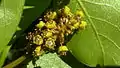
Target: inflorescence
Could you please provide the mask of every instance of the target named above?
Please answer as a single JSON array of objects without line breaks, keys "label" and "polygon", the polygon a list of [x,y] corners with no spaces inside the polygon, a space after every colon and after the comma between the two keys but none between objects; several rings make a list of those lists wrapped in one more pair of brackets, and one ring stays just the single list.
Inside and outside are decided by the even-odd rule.
[{"label": "inflorescence", "polygon": [[81,19],[85,16],[84,15],[83,12],[79,10],[78,9],[74,15],[72,12],[71,12],[69,7],[68,6],[64,6],[66,7],[60,9],[57,11],[49,11],[45,14],[43,18],[41,18],[39,22],[35,27],[34,31],[33,32],[29,32],[26,38],[30,43],[28,44],[36,46],[35,47],[34,52],[33,50],[33,55],[35,56],[39,56],[45,52],[48,51],[56,51],[61,55],[66,55],[66,53],[68,50],[68,49],[65,42],[65,36],[71,35],[73,34],[75,30],[84,29],[85,29],[85,28],[87,24],[86,22]]}]

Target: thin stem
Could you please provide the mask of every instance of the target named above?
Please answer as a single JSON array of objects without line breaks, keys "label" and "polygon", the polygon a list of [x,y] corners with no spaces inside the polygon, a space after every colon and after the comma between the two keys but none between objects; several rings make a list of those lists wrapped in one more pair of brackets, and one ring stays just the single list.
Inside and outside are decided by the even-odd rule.
[{"label": "thin stem", "polygon": [[2,68],[13,68],[20,64],[22,62],[26,59],[26,56],[24,55],[20,57],[16,60],[5,66]]}]

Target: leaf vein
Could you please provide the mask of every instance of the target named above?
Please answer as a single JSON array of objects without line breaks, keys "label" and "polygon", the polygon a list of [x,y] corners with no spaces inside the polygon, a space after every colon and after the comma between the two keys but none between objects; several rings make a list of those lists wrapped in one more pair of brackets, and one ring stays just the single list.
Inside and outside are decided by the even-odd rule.
[{"label": "leaf vein", "polygon": [[112,58],[115,63],[115,64],[119,64],[118,63],[114,57],[112,55]]},{"label": "leaf vein", "polygon": [[89,16],[92,18],[100,21],[104,21],[100,23],[102,23],[105,22],[110,25],[116,28],[116,30],[117,28],[120,33],[120,29],[117,25],[113,24],[110,22],[101,18],[97,18],[92,16]]},{"label": "leaf vein", "polygon": [[84,6],[81,0],[80,1],[78,0],[77,1],[79,5],[83,10],[85,14],[88,19],[88,21],[89,21],[94,32],[100,46],[102,54],[103,58],[102,56],[103,60],[103,65],[104,63],[104,56],[105,54],[103,46],[100,39],[96,28],[91,18],[90,17],[90,16]]},{"label": "leaf vein", "polygon": [[100,33],[99,32],[99,36],[101,36],[105,38],[106,39],[111,42],[120,50],[120,46],[118,45],[116,44],[118,43],[116,43],[111,39],[105,35]]}]

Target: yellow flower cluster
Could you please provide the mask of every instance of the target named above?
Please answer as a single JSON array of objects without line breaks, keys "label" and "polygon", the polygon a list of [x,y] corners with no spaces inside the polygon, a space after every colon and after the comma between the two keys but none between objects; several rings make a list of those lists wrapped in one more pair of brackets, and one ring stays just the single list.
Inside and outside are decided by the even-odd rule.
[{"label": "yellow flower cluster", "polygon": [[65,39],[66,41],[65,36],[67,36],[74,33],[75,30],[81,29],[85,29],[85,28],[87,24],[86,22],[81,19],[84,17],[84,13],[82,11],[78,10],[77,10],[75,14],[73,14],[68,6],[64,6],[66,7],[60,9],[56,11],[51,11],[47,12],[36,26],[35,30],[33,32],[32,37],[30,37],[30,39],[29,40],[29,36],[32,36],[30,34],[28,37],[29,41],[32,41],[31,44],[36,46],[36,47],[33,53],[36,56],[38,56],[42,54],[41,51],[43,52],[44,51],[55,51],[57,50],[60,55],[66,55],[67,50],[68,51],[65,41]]}]

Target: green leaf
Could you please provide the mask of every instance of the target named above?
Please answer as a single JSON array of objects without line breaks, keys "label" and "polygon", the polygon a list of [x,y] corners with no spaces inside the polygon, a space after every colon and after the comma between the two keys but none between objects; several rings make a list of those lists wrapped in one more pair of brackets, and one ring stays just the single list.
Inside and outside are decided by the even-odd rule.
[{"label": "green leaf", "polygon": [[[38,57],[40,58],[36,61],[36,65],[39,67],[44,68],[72,68],[69,66],[64,62],[60,59],[56,53],[47,53],[49,54],[43,54],[45,55]],[[31,60],[27,66],[27,68],[34,68],[35,67],[32,63],[32,62]]]},{"label": "green leaf", "polygon": [[81,8],[81,10],[85,13],[85,17],[88,24],[86,29],[85,30],[81,30],[73,36],[71,40],[68,44],[68,46],[71,52],[78,60],[87,65],[92,66],[96,66],[97,64],[104,65],[120,65],[120,32],[120,14],[120,8],[119,10],[120,4],[120,0],[71,0],[70,5],[69,5],[72,9],[74,12],[77,9]]},{"label": "green leaf", "polygon": [[0,67],[3,65],[5,58],[10,47],[11,46],[7,46],[7,45],[11,39],[13,35],[15,32],[16,28],[19,23],[21,16],[23,8],[24,2],[24,0],[0,0]]}]

